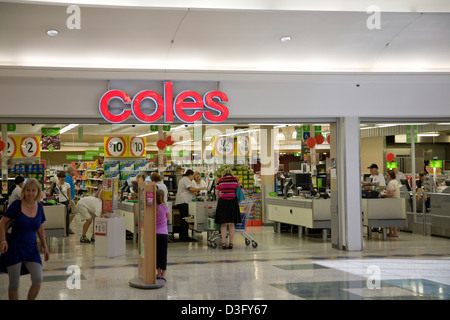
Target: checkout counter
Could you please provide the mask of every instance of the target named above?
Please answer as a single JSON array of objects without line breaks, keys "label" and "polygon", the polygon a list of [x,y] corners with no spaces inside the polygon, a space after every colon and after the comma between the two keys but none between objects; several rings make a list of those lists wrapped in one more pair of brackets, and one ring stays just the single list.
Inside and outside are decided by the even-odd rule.
[{"label": "checkout counter", "polygon": [[313,186],[310,173],[299,173],[293,172],[288,174],[283,174],[283,179],[281,183],[277,182],[277,194],[285,197],[266,197],[265,200],[266,209],[268,214],[268,219],[274,222],[274,232],[280,232],[281,223],[299,226],[299,237],[302,237],[302,227],[313,229],[322,229],[322,236],[324,241],[326,241],[328,234],[327,230],[331,228],[331,200],[327,192],[318,192]]},{"label": "checkout counter", "polygon": [[372,234],[372,228],[383,228],[383,238],[387,239],[387,228],[392,227],[402,228],[406,226],[406,216],[407,210],[410,206],[409,197],[405,185],[400,185],[400,198],[381,198],[382,193],[377,185],[362,185],[362,200],[361,207],[362,205],[363,226],[367,227],[368,238],[371,238]]},{"label": "checkout counter", "polygon": [[327,229],[331,229],[331,199],[310,199],[298,196],[284,199],[281,197],[267,197],[265,201],[266,207],[268,214],[268,219],[275,222],[275,231],[279,232],[281,223],[284,223],[299,226],[299,237],[302,237],[302,227],[306,227],[312,229],[317,228],[322,229],[322,236],[325,241],[327,238]]},{"label": "checkout counter", "polygon": [[431,234],[446,237],[450,237],[450,180],[446,180],[446,186],[438,187],[436,193],[430,194],[430,217],[426,219],[428,223],[431,223]]},{"label": "checkout counter", "polygon": [[208,231],[208,219],[215,215],[215,211],[217,206],[217,201],[191,201],[189,204],[189,216],[187,220],[189,224],[189,229],[198,233],[202,233],[204,231]]},{"label": "checkout counter", "polygon": [[387,238],[387,227],[397,227],[401,228],[405,226],[406,222],[406,200],[403,198],[363,198],[362,201],[363,226],[368,227],[368,238],[371,238],[371,228],[376,227],[383,228],[383,239]]}]

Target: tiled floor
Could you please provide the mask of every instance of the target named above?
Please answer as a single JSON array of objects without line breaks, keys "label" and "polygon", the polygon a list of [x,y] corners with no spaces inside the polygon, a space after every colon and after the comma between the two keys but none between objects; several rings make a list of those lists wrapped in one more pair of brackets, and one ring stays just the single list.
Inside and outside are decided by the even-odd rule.
[{"label": "tiled floor", "polygon": [[[271,226],[248,228],[249,232],[258,243],[258,247],[245,246],[243,237],[237,234],[234,250],[213,249],[207,246],[206,233],[196,235],[198,242],[183,243],[177,242],[169,243],[167,282],[163,288],[152,290],[131,288],[128,281],[137,276],[137,244],[127,240],[127,251],[125,256],[113,258],[95,257],[94,244],[80,244],[78,234],[62,239],[52,239],[50,260],[44,263],[44,281],[38,299],[72,300],[113,299],[212,300],[270,299],[279,300],[314,299],[320,300],[333,299],[352,300],[377,299],[450,299],[450,239],[401,233],[399,238],[383,240],[381,235],[374,235],[371,240],[364,239],[364,250],[360,252],[349,252],[332,249],[330,241],[322,241],[321,234],[298,237],[289,233],[275,234]],[[78,266],[81,272],[80,289],[70,289],[67,282],[71,274],[65,273],[70,265]],[[0,273],[0,300],[7,299],[8,276]],[[25,298],[30,283],[29,276],[22,276],[20,287],[20,298]]]}]

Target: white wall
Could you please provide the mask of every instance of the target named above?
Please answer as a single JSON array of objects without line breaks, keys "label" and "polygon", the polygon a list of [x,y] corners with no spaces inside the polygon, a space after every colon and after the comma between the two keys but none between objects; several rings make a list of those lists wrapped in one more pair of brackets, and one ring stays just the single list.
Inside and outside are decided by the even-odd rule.
[{"label": "white wall", "polygon": [[[202,94],[209,90],[217,88],[217,81],[212,81],[215,77],[220,83],[220,90],[226,93],[230,99],[227,105],[230,111],[230,118],[265,118],[340,117],[347,116],[370,117],[445,117],[450,118],[450,75],[441,74],[437,75],[395,75],[363,74],[356,76],[343,74],[327,75],[313,74],[309,75],[237,74],[158,74],[158,80],[142,80],[143,75],[138,72],[130,72],[120,80],[111,81],[111,88],[124,89],[131,96],[143,89],[150,89],[162,93],[162,80],[174,80],[174,93],[189,88]],[[78,71],[74,77],[72,73],[55,73],[53,78],[41,78],[36,76],[37,72],[13,77],[7,76],[16,73],[0,71],[0,113],[2,118],[27,117],[55,117],[69,120],[74,117],[101,118],[98,109],[98,102],[103,93],[107,91],[107,77],[117,75],[98,72],[96,76],[89,72]],[[47,71],[42,73],[52,75]]]}]

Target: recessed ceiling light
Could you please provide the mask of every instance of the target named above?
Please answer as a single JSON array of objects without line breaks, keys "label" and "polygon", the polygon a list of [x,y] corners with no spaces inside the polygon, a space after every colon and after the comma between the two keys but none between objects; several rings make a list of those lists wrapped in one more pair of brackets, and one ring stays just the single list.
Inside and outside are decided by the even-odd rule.
[{"label": "recessed ceiling light", "polygon": [[285,36],[280,39],[281,41],[281,42],[285,43],[291,40],[292,38],[289,36]]},{"label": "recessed ceiling light", "polygon": [[418,134],[417,135],[417,136],[422,137],[435,137],[439,136],[439,133],[420,133]]},{"label": "recessed ceiling light", "polygon": [[58,35],[59,33],[59,31],[55,29],[50,29],[46,31],[47,35],[53,37]]}]

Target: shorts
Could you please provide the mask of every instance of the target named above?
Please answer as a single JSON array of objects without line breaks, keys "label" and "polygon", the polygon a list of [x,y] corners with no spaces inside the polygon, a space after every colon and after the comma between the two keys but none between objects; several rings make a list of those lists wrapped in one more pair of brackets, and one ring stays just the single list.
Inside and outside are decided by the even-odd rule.
[{"label": "shorts", "polygon": [[77,205],[77,209],[76,211],[78,215],[79,213],[80,219],[80,220],[84,220],[91,219],[95,218],[97,216],[93,213],[90,213],[88,209],[85,206],[81,205]]},{"label": "shorts", "polygon": [[72,199],[70,203],[71,204],[71,208],[69,214],[70,216],[74,216],[76,213],[76,209],[75,211],[76,205],[76,204]]}]

